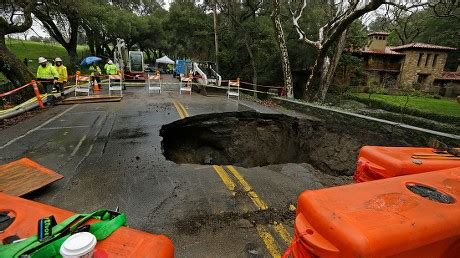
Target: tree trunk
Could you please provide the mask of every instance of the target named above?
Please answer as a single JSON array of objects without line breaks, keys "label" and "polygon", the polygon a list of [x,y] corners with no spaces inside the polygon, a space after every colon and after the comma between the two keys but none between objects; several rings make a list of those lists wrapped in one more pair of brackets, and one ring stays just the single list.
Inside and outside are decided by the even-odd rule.
[{"label": "tree trunk", "polygon": [[321,79],[322,73],[324,68],[324,64],[326,60],[327,56],[327,51],[326,51],[322,48],[321,48],[316,51],[318,51],[315,63],[312,70],[308,80],[307,81],[305,87],[304,98],[306,99],[310,99],[311,91],[312,91],[319,88],[319,86]]},{"label": "tree trunk", "polygon": [[69,46],[69,48],[66,48],[66,50],[69,56],[70,61],[68,66],[68,70],[69,74],[72,73],[74,73],[76,70],[77,65],[79,64],[78,59],[77,51],[77,47],[76,45],[74,46]]},{"label": "tree trunk", "polygon": [[219,51],[218,42],[217,25],[217,0],[215,0],[213,5],[213,9],[214,31],[215,49],[215,56],[216,68],[216,72],[219,73],[219,68],[218,55]]},{"label": "tree trunk", "polygon": [[0,70],[5,76],[9,80],[14,84],[12,85],[19,86],[24,85],[28,83],[34,79],[34,75],[29,71],[28,67],[24,64],[22,60],[20,60],[6,47],[5,40],[4,36],[0,36]]},{"label": "tree trunk", "polygon": [[294,98],[293,91],[293,83],[288,52],[283,30],[282,25],[279,18],[280,12],[280,0],[273,0],[273,10],[271,16],[273,22],[274,30],[276,38],[281,54],[281,58],[283,73],[285,90],[287,98]]},{"label": "tree trunk", "polygon": [[[5,36],[0,36],[0,72],[16,87],[24,85],[28,83],[34,79],[34,75],[30,71],[26,65],[20,60],[6,47],[5,40]],[[19,94],[23,98],[14,98],[21,102],[26,99],[33,97],[34,95],[33,91],[31,87],[28,87],[15,94]]]},{"label": "tree trunk", "polygon": [[251,65],[253,70],[253,76],[252,80],[254,93],[253,94],[254,97],[257,97],[257,77],[257,73],[256,64],[254,58],[253,52],[249,44],[247,38],[245,41],[246,50],[247,49],[250,60]]},{"label": "tree trunk", "polygon": [[324,101],[328,90],[330,86],[338,64],[344,48],[346,39],[347,30],[345,30],[341,35],[336,47],[336,50],[328,67],[326,74],[322,77],[318,92],[316,94],[315,99],[322,101]]}]

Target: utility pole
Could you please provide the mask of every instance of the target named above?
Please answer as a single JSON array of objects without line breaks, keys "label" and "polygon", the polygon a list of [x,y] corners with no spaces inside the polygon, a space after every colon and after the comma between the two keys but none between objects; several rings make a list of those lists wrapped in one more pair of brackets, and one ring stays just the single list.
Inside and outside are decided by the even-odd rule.
[{"label": "utility pole", "polygon": [[218,53],[219,52],[218,43],[217,26],[217,0],[214,0],[213,7],[214,28],[215,48],[215,58],[216,68],[216,72],[219,73]]}]

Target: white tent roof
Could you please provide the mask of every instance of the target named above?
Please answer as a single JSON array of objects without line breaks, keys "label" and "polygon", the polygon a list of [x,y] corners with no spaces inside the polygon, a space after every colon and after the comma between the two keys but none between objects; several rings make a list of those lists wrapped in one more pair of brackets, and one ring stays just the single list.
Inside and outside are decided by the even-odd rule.
[{"label": "white tent roof", "polygon": [[166,56],[164,56],[158,59],[156,59],[156,63],[174,64],[175,62],[168,57]]}]

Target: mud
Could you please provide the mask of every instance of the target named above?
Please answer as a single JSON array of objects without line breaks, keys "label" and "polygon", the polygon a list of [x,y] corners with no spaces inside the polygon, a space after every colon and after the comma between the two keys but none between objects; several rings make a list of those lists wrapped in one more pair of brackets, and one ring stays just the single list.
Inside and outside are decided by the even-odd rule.
[{"label": "mud", "polygon": [[395,135],[391,130],[374,132],[363,127],[347,126],[342,124],[328,123],[312,119],[301,119],[281,114],[265,114],[254,112],[228,112],[194,116],[173,122],[162,127],[159,134],[163,137],[162,145],[163,151],[166,158],[177,163],[216,164],[231,164],[244,167],[266,166],[272,164],[297,163],[311,163],[315,168],[332,175],[352,175],[355,167],[355,163],[359,148],[365,145],[381,145],[406,146],[411,145],[408,135]]},{"label": "mud", "polygon": [[183,220],[180,220],[175,223],[175,227],[180,234],[186,234],[191,235],[198,234],[201,229],[208,229],[215,231],[221,228],[235,223],[237,227],[242,227],[249,228],[257,226],[255,225],[267,224],[271,224],[275,222],[287,223],[291,223],[292,219],[295,215],[295,211],[291,211],[287,208],[282,210],[278,210],[271,208],[267,210],[261,210],[244,213],[232,212],[227,212],[219,214],[206,214],[189,217]]}]

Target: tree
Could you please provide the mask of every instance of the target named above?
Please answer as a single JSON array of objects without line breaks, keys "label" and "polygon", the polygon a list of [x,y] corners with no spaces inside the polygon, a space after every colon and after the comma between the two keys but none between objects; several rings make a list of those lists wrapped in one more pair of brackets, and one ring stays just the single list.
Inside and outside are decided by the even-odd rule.
[{"label": "tree", "polygon": [[375,10],[386,2],[383,0],[371,0],[363,2],[359,0],[352,0],[348,1],[340,0],[338,1],[332,0],[325,2],[325,9],[329,18],[326,24],[321,27],[318,32],[318,39],[314,40],[300,27],[299,20],[302,16],[307,4],[307,0],[289,0],[289,6],[293,25],[299,35],[299,40],[305,44],[316,48],[317,52],[314,65],[310,76],[305,87],[305,92],[311,96],[310,90],[316,89],[318,90],[314,98],[315,99],[323,101],[326,95],[329,85],[325,82],[328,77],[327,72],[331,73],[336,69],[333,66],[331,70],[328,54],[329,50],[349,26],[354,21],[358,19],[365,14]]},{"label": "tree", "polygon": [[77,48],[79,28],[81,24],[82,6],[92,4],[87,1],[55,0],[51,0],[49,1],[43,1],[34,9],[33,14],[38,18],[52,38],[53,38],[65,48],[70,58],[71,67],[78,63]]},{"label": "tree", "polygon": [[286,95],[289,99],[294,97],[293,90],[293,85],[292,76],[289,58],[288,50],[286,42],[282,25],[280,19],[280,0],[272,0],[272,12],[271,16],[272,20],[277,43],[281,53],[281,60],[283,72],[284,86],[286,91]]},{"label": "tree", "polygon": [[260,9],[263,1],[253,0],[255,1],[245,1],[242,3],[234,1],[222,1],[220,4],[221,12],[228,18],[228,22],[241,38],[244,43],[244,45],[249,56],[249,60],[252,68],[252,78],[253,90],[255,90],[253,95],[257,97],[257,87],[258,79],[257,64],[255,58],[255,53],[256,49],[253,45],[253,40],[255,39],[255,35],[250,32],[256,32],[253,27],[257,26],[257,20],[256,22],[257,13]]},{"label": "tree", "polygon": [[30,82],[35,77],[28,69],[22,61],[17,59],[17,58],[6,46],[5,41],[5,37],[10,34],[25,32],[32,26],[32,18],[31,14],[36,6],[36,1],[22,1],[2,0],[1,4],[2,10],[1,9],[2,14],[0,17],[0,72],[4,74],[8,80],[10,80],[16,87]]},{"label": "tree", "polygon": [[383,14],[378,16],[376,20],[371,23],[370,26],[371,30],[378,31],[378,30],[387,31],[391,32],[389,39],[390,44],[404,45],[415,41],[422,32],[427,28],[425,23],[421,16],[422,12],[418,11],[408,11],[403,9],[395,8],[391,6],[387,6],[387,11]]}]

